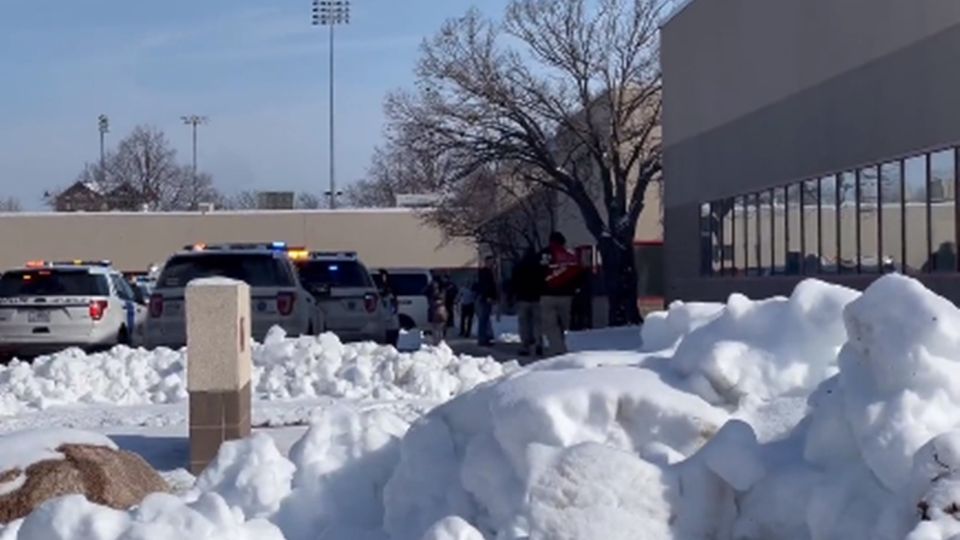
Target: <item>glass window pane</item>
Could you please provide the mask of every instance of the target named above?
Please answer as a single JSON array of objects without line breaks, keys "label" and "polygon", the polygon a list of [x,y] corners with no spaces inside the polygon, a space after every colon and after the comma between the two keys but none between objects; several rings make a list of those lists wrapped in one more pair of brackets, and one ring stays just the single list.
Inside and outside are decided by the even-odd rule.
[{"label": "glass window pane", "polygon": [[772,233],[771,196],[771,191],[762,191],[757,196],[757,213],[759,221],[758,242],[758,247],[759,251],[758,258],[761,275],[770,275],[772,266],[771,251],[771,246],[773,237]]},{"label": "glass window pane", "polygon": [[725,275],[732,275],[734,266],[733,264],[735,236],[733,198],[723,200],[724,210],[724,214],[722,222],[723,248],[723,267]]},{"label": "glass window pane", "polygon": [[711,271],[712,275],[720,275],[722,268],[723,247],[722,226],[723,207],[721,202],[711,203],[710,213],[711,255],[712,266]]},{"label": "glass window pane", "polygon": [[702,203],[700,210],[700,243],[701,247],[700,252],[700,271],[701,275],[709,275],[712,267],[711,253],[712,249],[712,241],[710,231],[710,205],[707,203]]},{"label": "glass window pane", "polygon": [[803,240],[803,273],[809,275],[819,273],[820,257],[819,249],[820,239],[818,223],[818,212],[819,184],[818,180],[808,180],[803,183],[803,205],[802,216],[804,233]]},{"label": "glass window pane", "polygon": [[879,272],[878,258],[879,248],[879,218],[878,199],[879,187],[877,166],[861,169],[860,174],[859,196],[860,208],[859,218],[860,222],[860,237],[861,241],[860,258],[861,272],[868,273],[874,273]]},{"label": "glass window pane", "polygon": [[834,273],[838,272],[837,255],[838,251],[837,240],[837,207],[836,203],[837,195],[837,183],[835,175],[820,178],[820,219],[819,223],[820,229],[820,258],[822,262],[821,271],[829,273]]},{"label": "glass window pane", "polygon": [[930,211],[932,246],[934,254],[932,267],[934,271],[943,272],[951,272],[957,270],[956,220],[955,205],[956,201],[955,182],[956,169],[955,158],[956,152],[952,149],[931,154],[931,176],[929,189],[931,202]]},{"label": "glass window pane", "polygon": [[773,271],[776,275],[785,273],[785,256],[787,251],[786,230],[786,187],[775,188],[773,194],[773,240],[771,248],[773,252]]},{"label": "glass window pane", "polygon": [[881,240],[882,266],[882,272],[896,271],[902,268],[902,251],[903,247],[902,238],[902,209],[901,162],[887,162],[881,166],[881,226],[882,236]]},{"label": "glass window pane", "polygon": [[906,224],[906,234],[905,245],[906,251],[905,272],[929,271],[929,261],[932,255],[928,246],[927,227],[927,160],[925,155],[911,158],[905,161],[904,191],[903,195],[905,200],[904,217]]},{"label": "glass window pane", "polygon": [[787,227],[786,274],[793,275],[799,274],[801,270],[802,252],[801,246],[802,240],[801,214],[800,209],[800,184],[791,184],[787,189]]},{"label": "glass window pane", "polygon": [[840,210],[839,222],[840,236],[840,251],[841,273],[855,273],[857,269],[857,239],[856,188],[856,175],[853,171],[840,174],[839,204]]},{"label": "glass window pane", "polygon": [[747,226],[746,237],[746,247],[747,251],[746,255],[747,275],[757,275],[758,267],[758,261],[757,257],[758,253],[757,221],[756,208],[756,197],[753,193],[745,197],[745,202],[746,206],[745,211],[745,223]]},{"label": "glass window pane", "polygon": [[733,251],[734,267],[737,271],[737,275],[743,275],[747,268],[747,251],[746,247],[747,229],[747,215],[743,197],[737,197],[734,206],[736,217],[736,236]]}]

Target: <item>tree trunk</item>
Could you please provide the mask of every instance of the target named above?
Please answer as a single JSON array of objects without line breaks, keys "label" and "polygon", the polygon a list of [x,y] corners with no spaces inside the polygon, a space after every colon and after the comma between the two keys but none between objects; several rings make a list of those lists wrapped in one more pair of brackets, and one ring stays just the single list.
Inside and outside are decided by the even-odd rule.
[{"label": "tree trunk", "polygon": [[609,326],[639,325],[642,321],[638,305],[638,297],[637,272],[632,241],[618,240],[609,237],[600,239],[599,248],[602,259],[602,269],[607,292],[609,307]]}]

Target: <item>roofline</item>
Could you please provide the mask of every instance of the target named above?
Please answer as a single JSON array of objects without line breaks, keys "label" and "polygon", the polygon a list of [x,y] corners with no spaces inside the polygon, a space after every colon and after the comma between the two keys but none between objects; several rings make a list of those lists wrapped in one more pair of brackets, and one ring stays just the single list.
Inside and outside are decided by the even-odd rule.
[{"label": "roofline", "polygon": [[211,212],[201,211],[172,211],[168,212],[154,211],[145,212],[139,211],[67,212],[45,211],[19,212],[0,212],[0,219],[8,217],[76,217],[80,216],[103,217],[128,217],[132,216],[141,217],[145,216],[158,217],[215,216],[258,215],[294,215],[298,214],[317,215],[327,214],[334,215],[359,214],[414,214],[430,209],[422,208],[408,208],[387,207],[383,208],[358,208],[328,209],[260,210],[215,210]]},{"label": "roofline", "polygon": [[692,4],[697,0],[679,0],[679,5],[669,14],[662,19],[659,25],[661,30],[670,23],[678,16],[683,12]]}]

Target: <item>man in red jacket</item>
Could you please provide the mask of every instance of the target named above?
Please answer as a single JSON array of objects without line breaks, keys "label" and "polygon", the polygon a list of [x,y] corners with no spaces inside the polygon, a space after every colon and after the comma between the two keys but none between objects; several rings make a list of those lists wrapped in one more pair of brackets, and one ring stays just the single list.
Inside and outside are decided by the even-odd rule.
[{"label": "man in red jacket", "polygon": [[577,256],[567,249],[565,236],[557,231],[550,235],[549,245],[541,254],[541,263],[546,269],[545,283],[541,300],[542,322],[551,354],[566,354],[565,332],[570,328],[573,298],[578,289],[581,270]]}]

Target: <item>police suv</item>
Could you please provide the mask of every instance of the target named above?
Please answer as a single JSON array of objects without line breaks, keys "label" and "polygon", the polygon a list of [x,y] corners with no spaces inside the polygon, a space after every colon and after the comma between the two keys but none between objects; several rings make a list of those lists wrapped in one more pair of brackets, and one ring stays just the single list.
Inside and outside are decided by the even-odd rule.
[{"label": "police suv", "polygon": [[358,341],[372,341],[395,345],[399,329],[398,318],[389,300],[382,296],[368,270],[354,252],[311,252],[291,250],[289,254],[299,270],[300,278],[304,285],[315,297],[324,313],[327,330],[336,334],[343,342]]},{"label": "police suv", "polygon": [[0,357],[7,358],[14,356],[26,357],[55,352],[74,346],[88,351],[107,348],[117,344],[138,345],[142,342],[146,309],[143,299],[129,285],[121,273],[111,267],[108,261],[79,261],[55,262],[32,261],[23,268],[5,272],[0,279]]},{"label": "police suv", "polygon": [[186,317],[185,290],[190,281],[201,278],[222,277],[243,281],[249,285],[251,292],[251,323],[254,340],[262,341],[271,327],[280,326],[289,336],[314,335],[325,330],[323,315],[314,297],[303,287],[287,253],[287,245],[279,242],[267,244],[191,245],[168,260],[158,278],[149,301],[149,315],[146,326],[146,344],[150,347],[180,347],[186,345]]}]

